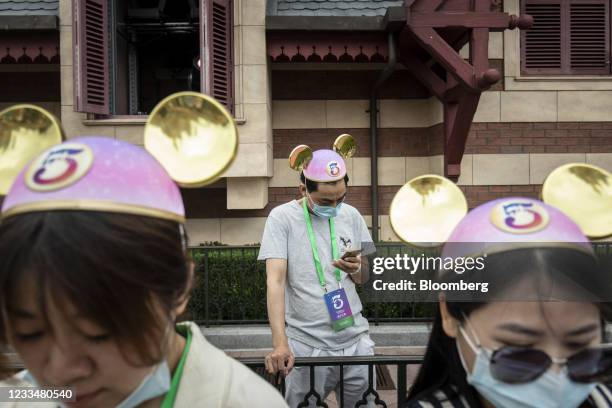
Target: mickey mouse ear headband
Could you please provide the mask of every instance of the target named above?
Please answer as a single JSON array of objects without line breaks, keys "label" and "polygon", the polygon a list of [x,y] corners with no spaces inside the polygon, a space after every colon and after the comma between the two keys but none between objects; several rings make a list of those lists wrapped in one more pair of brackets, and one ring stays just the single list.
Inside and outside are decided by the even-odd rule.
[{"label": "mickey mouse ear headband", "polygon": [[[185,187],[196,187],[211,183],[218,179],[235,158],[238,144],[238,134],[234,121],[225,108],[209,96],[193,92],[182,92],[167,97],[158,104],[149,117],[145,129],[145,150],[137,146],[105,137],[80,137],[59,145],[61,130],[49,131],[39,137],[24,137],[26,130],[11,131],[11,118],[18,106],[0,113],[0,149],[0,164],[11,158],[16,163],[10,172],[0,172],[0,182],[12,185],[3,204],[2,218],[26,212],[69,209],[118,212],[150,216],[184,222],[184,209],[178,185]],[[50,115],[39,108],[34,107],[37,119],[32,122],[41,122]],[[22,169],[33,157],[32,162]]]},{"label": "mickey mouse ear headband", "polygon": [[304,173],[305,178],[318,182],[332,182],[340,180],[344,178],[346,174],[346,165],[344,159],[352,157],[356,152],[356,145],[352,136],[347,134],[343,134],[337,137],[333,145],[333,150],[325,149],[314,151],[307,145],[300,145],[294,148],[289,156],[289,165],[293,170]]},{"label": "mickey mouse ear headband", "polygon": [[439,246],[446,242],[559,242],[580,243],[588,241],[585,236],[592,238],[600,238],[612,235],[612,178],[609,172],[595,166],[583,164],[569,164],[560,167],[551,173],[544,183],[542,194],[544,202],[530,198],[512,197],[494,200],[477,207],[468,214],[466,200],[462,192],[452,181],[436,175],[425,175],[412,179],[397,192],[390,206],[390,220],[392,228],[401,240],[409,244],[421,247]]},{"label": "mickey mouse ear headband", "polygon": [[548,175],[543,185],[542,194],[543,201],[561,210],[573,220],[588,237],[596,239],[612,235],[612,175],[604,169],[592,165],[581,163],[574,163],[560,166]]},{"label": "mickey mouse ear headband", "polygon": [[0,195],[6,195],[14,179],[24,166],[34,157],[54,145],[61,143],[64,138],[64,132],[55,116],[43,109],[34,105],[22,104],[12,106],[0,112]]},{"label": "mickey mouse ear headband", "polygon": [[357,148],[356,143],[353,137],[349,134],[340,134],[335,140],[333,144],[333,150],[344,158],[350,158],[354,156],[357,152]]},{"label": "mickey mouse ear headband", "polygon": [[437,175],[424,175],[412,179],[397,192],[392,201],[389,215],[392,228],[402,241],[421,247],[435,247],[446,241],[457,224],[464,218],[468,210],[467,202],[461,190],[452,181]]},{"label": "mickey mouse ear headband", "polygon": [[235,159],[238,146],[238,132],[231,114],[216,100],[204,94],[193,92],[180,92],[165,98],[154,108],[147,121],[144,132],[144,146],[164,167],[172,178],[182,187],[200,187],[216,181]]},{"label": "mickey mouse ear headband", "polygon": [[289,167],[294,170],[299,172],[303,170],[309,164],[313,157],[313,153],[310,147],[306,145],[297,145],[292,151],[289,156]]}]

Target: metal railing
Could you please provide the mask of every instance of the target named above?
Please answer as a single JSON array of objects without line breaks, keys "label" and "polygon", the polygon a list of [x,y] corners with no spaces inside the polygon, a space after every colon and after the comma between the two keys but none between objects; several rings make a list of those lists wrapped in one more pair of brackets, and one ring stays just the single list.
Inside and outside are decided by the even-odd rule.
[{"label": "metal railing", "polygon": [[[256,260],[260,246],[197,246],[190,248],[191,254],[196,263],[196,281],[189,307],[190,316],[186,316],[197,323],[205,326],[225,324],[267,324],[266,297],[266,280],[265,263]],[[377,302],[369,303],[363,301],[363,315],[373,324],[385,322],[430,322],[435,312],[435,305],[431,303],[416,302],[390,303]],[[387,257],[399,254],[419,254],[418,250],[399,243],[378,243],[376,256]],[[594,243],[595,250],[601,254],[612,255],[612,242]]]},{"label": "metal railing", "polygon": [[[295,367],[309,367],[309,388],[298,407],[309,407],[309,401],[315,400],[317,407],[329,407],[315,388],[316,367],[336,366],[340,368],[339,387],[340,392],[338,404],[339,408],[354,408],[344,406],[344,367],[349,366],[361,365],[368,366],[368,387],[364,390],[361,400],[356,403],[355,407],[367,406],[367,401],[371,395],[374,403],[378,406],[387,407],[391,402],[383,400],[375,389],[374,366],[379,365],[395,366],[397,371],[396,400],[396,406],[401,407],[407,402],[407,366],[421,364],[424,357],[419,355],[411,356],[403,356],[387,355],[385,356],[361,356],[339,357],[295,357]],[[254,370],[264,368],[265,364],[263,358],[238,358],[239,361]],[[278,381],[274,381],[274,384],[281,394],[285,395],[285,382],[283,376],[277,376]]]},{"label": "metal railing", "polygon": [[[406,402],[407,392],[407,366],[422,364],[423,359],[422,355],[406,356],[384,355],[373,356],[329,357],[296,357],[295,362],[295,367],[309,367],[310,373],[309,388],[305,395],[304,400],[299,406],[308,407],[308,401],[314,398],[318,407],[329,407],[315,388],[316,367],[336,366],[340,368],[339,385],[340,395],[337,407],[344,408],[344,370],[346,366],[364,365],[368,367],[368,386],[364,391],[361,399],[355,407],[366,406],[368,398],[372,396],[377,406],[387,407],[392,401],[383,400],[375,387],[374,369],[375,365],[396,366],[396,406],[401,407]],[[15,353],[0,353],[0,359],[3,363],[1,369],[9,374],[25,369],[24,365]],[[236,358],[242,363],[262,375],[265,363],[263,358]],[[271,382],[281,394],[285,395],[285,382],[282,376],[277,375]],[[265,379],[269,380],[269,376],[263,375]]]}]

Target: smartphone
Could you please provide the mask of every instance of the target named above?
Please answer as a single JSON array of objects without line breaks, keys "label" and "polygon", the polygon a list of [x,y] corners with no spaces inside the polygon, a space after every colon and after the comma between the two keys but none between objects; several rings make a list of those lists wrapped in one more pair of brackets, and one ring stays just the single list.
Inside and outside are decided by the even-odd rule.
[{"label": "smartphone", "polygon": [[341,257],[341,259],[345,259],[349,257],[355,257],[361,253],[363,251],[360,249],[349,249],[343,253]]}]

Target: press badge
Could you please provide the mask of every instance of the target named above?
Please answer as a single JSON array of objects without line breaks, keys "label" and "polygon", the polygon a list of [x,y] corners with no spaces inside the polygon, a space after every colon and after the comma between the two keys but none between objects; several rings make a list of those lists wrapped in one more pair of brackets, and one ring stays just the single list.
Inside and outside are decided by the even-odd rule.
[{"label": "press badge", "polygon": [[354,320],[348,299],[344,288],[340,288],[336,290],[325,294],[324,297],[331,319],[333,331],[340,331],[354,325]]}]

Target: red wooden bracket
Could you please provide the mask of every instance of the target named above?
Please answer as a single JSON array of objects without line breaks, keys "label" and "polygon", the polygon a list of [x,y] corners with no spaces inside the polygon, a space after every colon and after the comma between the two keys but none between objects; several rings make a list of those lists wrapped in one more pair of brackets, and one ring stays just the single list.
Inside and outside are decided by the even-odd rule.
[{"label": "red wooden bracket", "polygon": [[516,21],[510,17],[507,13],[491,12],[471,12],[410,12],[408,19],[408,23],[413,27],[421,27],[444,28],[454,27],[471,28],[508,29]]},{"label": "red wooden bracket", "polygon": [[404,58],[403,57],[404,64],[408,70],[412,73],[412,75],[422,82],[427,89],[440,100],[444,99],[444,95],[446,91],[446,82],[437,75],[427,66],[422,61],[412,54],[410,54]]},{"label": "red wooden bracket", "polygon": [[444,152],[444,175],[454,181],[457,181],[460,175],[460,168],[470,127],[478,105],[480,94],[465,93],[457,102],[444,102],[444,131],[445,135]]},{"label": "red wooden bracket", "polygon": [[414,27],[408,26],[423,49],[424,49],[439,63],[449,72],[453,74],[457,79],[460,82],[467,88],[474,91],[478,91],[479,89],[474,73],[474,68],[460,56],[458,52],[454,49],[433,29],[429,27]]},{"label": "red wooden bracket", "polygon": [[[526,29],[532,25],[533,19],[529,16],[518,17],[507,13],[491,11],[496,4],[491,0],[472,0],[466,4],[464,10],[442,10],[450,2],[446,0],[406,0],[405,4],[407,9],[407,30],[421,47],[431,58],[445,69],[447,74],[446,80],[441,79],[430,67],[430,63],[425,62],[411,50],[402,51],[402,60],[410,72],[425,85],[432,94],[442,101],[444,108],[444,172],[445,176],[457,181],[460,175],[460,166],[471,124],[477,109],[481,93],[501,79],[500,71],[489,68],[488,50],[489,30],[500,31],[517,28]],[[462,28],[469,34],[470,54],[469,62],[464,60],[456,49],[435,29]],[[400,50],[404,49],[400,43]]]},{"label": "red wooden bracket", "polygon": [[438,9],[446,0],[412,0],[414,3],[411,8],[411,10],[416,11],[434,11]]}]

